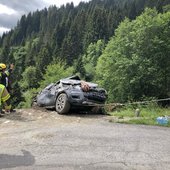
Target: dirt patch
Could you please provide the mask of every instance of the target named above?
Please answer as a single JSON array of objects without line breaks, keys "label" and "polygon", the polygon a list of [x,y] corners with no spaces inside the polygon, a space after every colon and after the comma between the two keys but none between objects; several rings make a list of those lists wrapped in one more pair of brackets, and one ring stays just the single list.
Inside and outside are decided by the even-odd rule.
[{"label": "dirt patch", "polygon": [[96,120],[100,118],[106,117],[106,115],[89,113],[83,112],[76,112],[78,113],[72,112],[66,115],[62,115],[58,114],[55,110],[42,108],[36,107],[33,108],[25,109],[16,109],[16,112],[12,113],[1,118],[0,119],[0,124],[6,125],[9,124],[15,124],[15,126],[21,122],[23,123],[28,122],[33,123],[35,127],[36,126],[43,125],[44,123],[49,126],[53,124],[60,124],[66,123],[66,124],[75,122],[76,123],[81,123],[79,122],[87,123],[91,121],[89,120]]}]

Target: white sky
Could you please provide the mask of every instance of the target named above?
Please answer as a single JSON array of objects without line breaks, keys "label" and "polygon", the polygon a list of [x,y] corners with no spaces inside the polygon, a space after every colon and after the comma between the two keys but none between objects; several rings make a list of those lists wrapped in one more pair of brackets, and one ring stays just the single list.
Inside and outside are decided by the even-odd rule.
[{"label": "white sky", "polygon": [[16,13],[16,11],[4,5],[0,4],[0,13],[4,14],[2,13],[8,14],[12,14]]},{"label": "white sky", "polygon": [[59,7],[63,4],[65,4],[69,2],[69,3],[73,2],[76,7],[81,1],[87,2],[90,0],[43,0],[47,3],[50,4],[54,4]]},{"label": "white sky", "polygon": [[12,28],[16,26],[17,22],[21,17],[22,15],[32,11],[36,11],[36,9],[38,9],[40,10],[51,5],[55,5],[58,7],[59,7],[64,4],[73,2],[76,7],[81,1],[86,2],[91,1],[89,0],[0,0],[0,34],[1,36],[3,32],[7,32],[8,31]]}]

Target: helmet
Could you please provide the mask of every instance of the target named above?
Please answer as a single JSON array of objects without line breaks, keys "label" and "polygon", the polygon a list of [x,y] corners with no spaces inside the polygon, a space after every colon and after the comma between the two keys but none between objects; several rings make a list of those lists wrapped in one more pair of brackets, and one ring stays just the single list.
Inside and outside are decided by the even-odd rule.
[{"label": "helmet", "polygon": [[0,63],[0,68],[2,69],[6,69],[6,65],[4,63]]}]

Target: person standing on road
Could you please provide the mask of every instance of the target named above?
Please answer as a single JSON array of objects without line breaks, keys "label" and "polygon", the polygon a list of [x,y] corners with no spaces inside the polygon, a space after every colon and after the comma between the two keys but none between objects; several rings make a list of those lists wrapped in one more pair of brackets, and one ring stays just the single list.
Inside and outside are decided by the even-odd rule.
[{"label": "person standing on road", "polygon": [[[11,108],[10,99],[10,95],[7,90],[5,86],[2,84],[0,84],[0,115],[1,117],[4,113],[2,109],[2,107],[4,106],[6,112],[10,112]],[[3,104],[3,106],[1,105]]]},{"label": "person standing on road", "polygon": [[[9,69],[5,69],[7,68],[6,64],[2,63],[0,63],[0,79],[1,91],[4,91],[4,95],[8,97],[7,98],[10,98],[10,95],[12,91],[11,92],[12,88],[11,87],[10,76],[13,70],[14,66],[14,64],[10,64]],[[10,105],[9,102],[10,104],[9,99],[8,99],[6,104],[6,101],[4,101],[6,99],[6,97],[3,101],[2,98],[0,94],[1,99],[0,108],[0,112],[3,113],[4,113],[2,109],[5,109],[6,112],[15,112],[15,110],[11,107],[11,103]],[[4,85],[5,87],[5,88],[3,87]]]},{"label": "person standing on road", "polygon": [[10,76],[13,70],[14,66],[14,64],[10,64],[9,68],[10,69],[6,70],[7,67],[6,64],[2,63],[0,63],[0,83],[4,85],[7,89],[10,94],[11,90],[11,83]]}]

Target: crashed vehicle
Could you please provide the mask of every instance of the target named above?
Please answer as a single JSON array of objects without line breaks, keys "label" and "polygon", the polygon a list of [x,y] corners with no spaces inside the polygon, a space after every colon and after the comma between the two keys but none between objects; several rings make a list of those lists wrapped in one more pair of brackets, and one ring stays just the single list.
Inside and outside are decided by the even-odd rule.
[{"label": "crashed vehicle", "polygon": [[98,85],[90,82],[85,82],[85,85],[89,88],[83,89],[82,84],[83,81],[77,76],[73,76],[63,79],[62,79],[55,83],[50,84],[46,87],[37,95],[36,100],[37,105],[41,107],[47,107],[45,108],[51,107],[49,108],[54,107],[59,114],[65,114],[69,112],[72,108],[87,110],[91,110],[95,108],[100,108],[100,104],[104,104],[107,98],[107,94],[106,90],[102,88],[98,88]]}]

